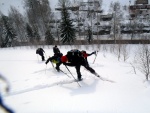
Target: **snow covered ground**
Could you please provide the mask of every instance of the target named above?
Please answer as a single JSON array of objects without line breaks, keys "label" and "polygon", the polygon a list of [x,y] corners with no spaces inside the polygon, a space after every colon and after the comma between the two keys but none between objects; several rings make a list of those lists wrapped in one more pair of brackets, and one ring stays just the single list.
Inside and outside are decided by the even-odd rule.
[{"label": "snow covered ground", "polygon": [[[133,68],[130,64],[130,62],[134,55],[130,54],[129,59],[124,63],[121,59],[119,62],[115,55],[107,51],[105,47],[112,48],[108,45],[100,49],[94,65],[93,62],[95,55],[88,57],[88,60],[92,68],[103,77],[107,78],[115,82],[114,83],[100,80],[100,79],[93,75],[82,67],[81,70],[83,81],[79,82],[81,88],[76,82],[70,83],[73,79],[63,64],[59,67],[66,72],[72,78],[70,78],[61,72],[56,72],[50,63],[46,66],[44,61],[43,63],[40,57],[35,54],[37,48],[33,47],[1,48],[0,51],[0,71],[9,81],[11,85],[11,89],[9,94],[1,93],[3,94],[5,103],[15,111],[15,113],[150,113],[150,82],[145,80],[145,76],[136,69],[137,74],[135,74]],[[76,47],[64,46],[58,46],[63,54],[66,54],[67,51]],[[46,57],[53,55],[52,46],[46,47],[43,47],[46,52]],[[97,50],[97,46],[92,46],[87,48],[87,52],[93,52],[93,50]],[[76,72],[74,67],[68,67],[76,79]],[[137,45],[130,45],[131,54],[132,51]],[[80,50],[84,49],[84,47],[81,47]],[[4,113],[3,112],[0,108],[0,112]]]}]

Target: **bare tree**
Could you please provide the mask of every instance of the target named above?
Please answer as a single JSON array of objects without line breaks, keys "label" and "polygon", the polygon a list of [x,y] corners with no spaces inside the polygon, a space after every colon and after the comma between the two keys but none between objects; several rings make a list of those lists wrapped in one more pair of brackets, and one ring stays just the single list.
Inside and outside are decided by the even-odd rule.
[{"label": "bare tree", "polygon": [[129,55],[130,49],[129,49],[127,44],[122,44],[122,49],[121,53],[123,57],[123,61],[125,62],[129,57]]},{"label": "bare tree", "polygon": [[110,24],[112,25],[111,29],[112,27],[112,32],[111,32],[113,35],[113,37],[116,44],[116,41],[117,35],[120,35],[120,24],[122,20],[123,16],[121,4],[118,2],[113,2],[115,3],[111,2],[110,6],[110,10],[109,8],[110,12],[114,13],[113,14],[113,18]]},{"label": "bare tree", "polygon": [[52,19],[51,10],[50,5],[48,0],[24,0],[24,8],[25,6],[27,16],[29,23],[33,28],[38,27],[39,33],[42,36],[46,35],[45,34],[46,29],[49,27],[50,20]]},{"label": "bare tree", "polygon": [[35,39],[34,38],[34,32],[31,26],[27,23],[26,26],[26,30],[27,36],[29,43],[33,44]]},{"label": "bare tree", "polygon": [[[58,40],[58,44],[60,44],[60,26],[59,28],[60,24],[59,21],[57,17],[58,16],[53,17],[55,18],[55,25],[54,29],[55,27],[54,31],[55,35],[57,38],[58,39],[54,38],[56,39],[54,40]],[[57,16],[57,13],[56,14]]]},{"label": "bare tree", "polygon": [[10,8],[9,15],[10,19],[11,17],[11,22],[14,27],[15,30],[18,37],[18,41],[21,42],[19,41],[23,42],[26,42],[27,41],[26,37],[25,26],[25,20],[23,16],[15,7],[11,6]]},{"label": "bare tree", "polygon": [[118,59],[119,62],[121,56],[122,44],[118,43],[120,44],[116,44],[116,48],[115,51],[116,49],[115,54],[117,55]]},{"label": "bare tree", "polygon": [[146,78],[146,80],[148,80],[150,73],[150,49],[148,45],[146,44],[144,45],[142,45],[138,50],[138,52],[135,61],[136,59],[137,67],[145,76]]}]

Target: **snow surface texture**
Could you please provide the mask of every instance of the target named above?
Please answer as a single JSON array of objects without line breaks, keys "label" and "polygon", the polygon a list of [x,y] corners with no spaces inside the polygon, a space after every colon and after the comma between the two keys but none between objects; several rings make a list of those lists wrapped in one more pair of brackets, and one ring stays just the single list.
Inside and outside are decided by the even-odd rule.
[{"label": "snow surface texture", "polygon": [[[6,48],[0,49],[0,73],[4,75],[7,78],[11,85],[11,89],[9,94],[5,94],[3,90],[1,90],[2,96],[3,94],[5,104],[7,105],[15,111],[15,113],[150,113],[150,85],[149,81],[145,81],[145,76],[137,70],[137,74],[134,74],[133,67],[128,63],[133,57],[131,53],[128,60],[124,63],[122,60],[118,61],[117,57],[102,47],[99,51],[98,55],[94,64],[93,62],[95,55],[88,57],[89,65],[98,73],[103,77],[115,81],[112,83],[107,81],[103,81],[98,78],[92,74],[82,67],[81,68],[81,72],[83,76],[83,81],[79,82],[81,86],[80,88],[77,82],[72,82],[73,78],[63,64],[59,67],[70,76],[70,78],[62,72],[58,72],[52,67],[51,63],[46,64],[41,61],[41,57],[36,55],[36,48],[26,47],[17,48]],[[52,46],[46,46],[42,48],[46,51],[46,57],[53,56]],[[66,46],[58,46],[63,54],[75,47]],[[77,79],[75,68],[73,67],[68,67],[74,76]],[[93,46],[88,48],[87,52],[93,52],[93,50],[97,50],[97,47]],[[137,45],[132,45],[130,49],[134,49]],[[0,109],[0,113],[3,113],[2,109]],[[83,46],[80,50],[84,50]]]}]

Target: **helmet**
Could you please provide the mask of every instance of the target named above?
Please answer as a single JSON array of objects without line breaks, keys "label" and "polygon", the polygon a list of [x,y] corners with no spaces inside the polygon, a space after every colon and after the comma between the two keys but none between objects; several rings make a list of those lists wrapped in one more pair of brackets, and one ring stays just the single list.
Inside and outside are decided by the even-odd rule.
[{"label": "helmet", "polygon": [[61,59],[62,62],[67,62],[68,60],[67,56],[62,56]]}]

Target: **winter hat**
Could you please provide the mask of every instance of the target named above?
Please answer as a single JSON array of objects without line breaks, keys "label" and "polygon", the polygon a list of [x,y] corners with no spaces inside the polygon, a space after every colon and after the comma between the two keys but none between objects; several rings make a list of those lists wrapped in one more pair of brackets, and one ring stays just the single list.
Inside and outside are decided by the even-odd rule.
[{"label": "winter hat", "polygon": [[68,60],[67,56],[62,56],[61,59],[62,62],[67,62]]},{"label": "winter hat", "polygon": [[86,58],[87,58],[88,55],[87,55],[86,51],[82,50],[81,52],[83,57]]}]

